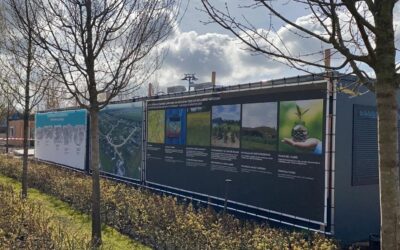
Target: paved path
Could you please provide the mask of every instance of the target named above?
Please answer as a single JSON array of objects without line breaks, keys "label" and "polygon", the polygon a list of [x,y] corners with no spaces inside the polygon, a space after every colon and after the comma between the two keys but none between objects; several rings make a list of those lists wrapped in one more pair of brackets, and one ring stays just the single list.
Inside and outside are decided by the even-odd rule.
[{"label": "paved path", "polygon": [[[23,149],[15,149],[11,151],[16,155],[21,156],[23,155]],[[28,156],[33,156],[34,154],[34,149],[28,149]]]}]

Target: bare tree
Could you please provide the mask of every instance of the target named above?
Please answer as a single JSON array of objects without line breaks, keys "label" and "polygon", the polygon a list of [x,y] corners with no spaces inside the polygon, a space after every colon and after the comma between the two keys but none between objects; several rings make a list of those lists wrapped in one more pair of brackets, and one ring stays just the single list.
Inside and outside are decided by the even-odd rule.
[{"label": "bare tree", "polygon": [[31,5],[41,9],[36,17],[38,30],[37,34],[41,36],[39,43],[43,43],[42,47],[49,53],[56,63],[59,75],[58,80],[64,84],[68,90],[74,97],[79,106],[88,110],[90,117],[90,168],[92,172],[92,244],[96,246],[101,244],[100,192],[99,171],[99,143],[98,112],[120,93],[126,94],[136,90],[154,69],[154,60],[149,59],[152,55],[152,50],[165,40],[170,33],[174,31],[175,22],[179,12],[180,0],[159,0],[149,1],[127,0],[112,0],[108,1],[92,0],[79,1],[71,0],[61,0],[57,1],[45,0],[34,0]]},{"label": "bare tree", "polygon": [[23,199],[27,197],[28,159],[28,154],[29,140],[28,136],[29,130],[29,117],[32,110],[41,100],[46,89],[50,76],[42,70],[41,65],[45,59],[45,51],[39,47],[34,43],[33,18],[32,12],[37,11],[28,7],[28,0],[6,0],[4,5],[5,13],[5,29],[7,38],[3,43],[3,50],[0,57],[2,82],[1,87],[4,93],[9,93],[14,103],[23,109],[23,149],[22,194]]},{"label": "bare tree", "polygon": [[[336,0],[313,0],[285,1],[286,7],[282,8],[277,1],[257,0],[244,7],[248,10],[261,8],[266,11],[265,20],[270,23],[267,29],[259,29],[250,21],[250,17],[236,17],[230,14],[230,9],[227,4],[224,9],[218,8],[209,0],[202,0],[204,8],[212,20],[230,32],[244,43],[251,51],[262,54],[301,70],[307,69],[326,68],[333,70],[342,70],[357,75],[359,83],[365,85],[374,82],[372,88],[375,92],[377,100],[378,118],[380,199],[381,215],[381,239],[382,249],[400,249],[400,243],[400,205],[397,129],[397,107],[396,94],[400,81],[399,66],[396,67],[395,58],[399,48],[395,48],[395,38],[393,13],[397,0],[364,1]],[[323,47],[332,49],[338,61],[332,66],[325,66],[323,62],[315,59],[315,54],[321,54],[320,47],[313,51],[305,51],[301,53],[275,30],[273,19],[277,19],[292,35],[296,35],[300,39],[306,39],[320,41]],[[304,27],[280,10],[290,7],[292,3],[298,8],[303,8],[309,12],[308,18],[315,29]]]},{"label": "bare tree", "polygon": [[[4,126],[4,123],[6,126],[8,130],[7,122],[8,110],[8,107],[9,109],[7,98],[2,92],[0,95],[0,127]],[[0,140],[2,140],[5,138],[1,138],[0,136]],[[7,135],[7,130],[6,132],[6,137]],[[0,133],[4,133],[2,132],[0,132]]]},{"label": "bare tree", "polygon": [[8,97],[5,92],[1,92],[0,95],[0,123],[1,123],[6,119],[8,107]]},{"label": "bare tree", "polygon": [[5,120],[6,115],[7,105],[6,98],[4,98],[1,94],[0,97],[0,123],[4,118]]},{"label": "bare tree", "polygon": [[50,81],[48,85],[41,104],[40,107],[43,109],[47,110],[54,109],[58,109],[66,106],[70,103],[73,98],[63,84],[58,81],[52,80],[54,81]]},{"label": "bare tree", "polygon": [[[2,91],[0,93],[0,123],[4,120],[5,120],[8,114],[9,102],[9,96],[6,92]],[[3,4],[0,4],[0,35],[1,33],[0,40],[0,49],[3,44],[4,44],[5,38],[5,20],[4,15],[5,13]],[[0,78],[1,80],[1,75]]]},{"label": "bare tree", "polygon": [[5,118],[6,126],[6,135],[5,148],[5,152],[8,153],[9,151],[9,122],[10,114],[14,112],[16,112],[16,110],[14,106],[14,102],[12,98],[12,96],[9,92],[8,88],[4,89],[6,90],[5,92],[1,87],[0,89],[4,91],[2,91],[1,90],[0,100],[1,104],[0,105],[0,121],[4,121]]}]

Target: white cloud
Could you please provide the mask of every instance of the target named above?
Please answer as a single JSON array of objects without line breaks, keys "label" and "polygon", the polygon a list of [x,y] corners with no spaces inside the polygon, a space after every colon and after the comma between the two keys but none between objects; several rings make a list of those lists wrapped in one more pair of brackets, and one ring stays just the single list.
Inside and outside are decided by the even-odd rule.
[{"label": "white cloud", "polygon": [[155,81],[159,82],[161,86],[183,85],[186,83],[180,80],[185,73],[195,73],[199,79],[198,82],[204,82],[211,81],[211,71],[217,71],[217,84],[229,85],[263,80],[282,77],[284,75],[282,71],[287,70],[283,65],[268,59],[264,56],[258,55],[253,55],[235,38],[228,35],[213,33],[199,34],[193,30],[189,32],[177,32],[174,38],[170,39],[164,46],[168,46],[169,50],[161,68],[158,72]]}]

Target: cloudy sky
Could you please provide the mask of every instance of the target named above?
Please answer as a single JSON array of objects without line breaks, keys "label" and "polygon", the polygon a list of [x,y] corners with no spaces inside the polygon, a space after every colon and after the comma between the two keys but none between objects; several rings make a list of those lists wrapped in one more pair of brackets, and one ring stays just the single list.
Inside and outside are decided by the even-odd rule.
[{"label": "cloudy sky", "polygon": [[220,118],[224,120],[237,121],[241,120],[240,119],[240,104],[234,104],[232,105],[223,105],[213,106],[212,109],[212,120]]},{"label": "cloudy sky", "polygon": [[277,102],[271,102],[269,103],[258,103],[244,104],[242,108],[243,115],[242,122],[243,127],[251,128],[262,127],[264,126],[272,128],[277,128]]},{"label": "cloudy sky", "polygon": [[[235,38],[216,24],[203,24],[209,20],[206,13],[202,12],[203,7],[199,0],[190,0],[185,14],[176,32],[167,43],[169,49],[161,69],[153,76],[152,82],[157,82],[163,87],[177,85],[183,85],[187,86],[187,82],[180,80],[186,73],[195,73],[198,79],[197,83],[211,81],[211,71],[217,71],[217,84],[227,85],[261,81],[305,74],[291,69],[284,65],[259,55],[253,55]],[[269,17],[263,9],[235,8],[239,2],[244,6],[249,0],[213,0],[217,7],[223,8],[227,1],[232,14],[239,17],[246,15],[257,28],[268,28],[269,22]],[[312,50],[319,50],[323,51],[324,47],[320,42],[307,39],[301,39],[291,32],[283,28],[279,22],[274,22],[275,29],[286,42],[300,53],[306,53]],[[277,6],[279,10],[283,10],[291,19],[311,30],[315,29],[307,16],[308,12],[304,8],[297,5],[293,5],[292,1],[284,1],[290,3]],[[400,15],[395,15],[395,25],[400,25]],[[323,59],[322,53],[313,56]],[[398,3],[395,11],[400,11]],[[396,34],[399,34],[399,27]]]}]

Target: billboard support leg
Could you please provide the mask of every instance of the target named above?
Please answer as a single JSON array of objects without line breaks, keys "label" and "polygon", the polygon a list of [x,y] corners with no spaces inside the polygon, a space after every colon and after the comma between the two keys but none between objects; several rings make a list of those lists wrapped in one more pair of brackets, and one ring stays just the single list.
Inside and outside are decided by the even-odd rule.
[{"label": "billboard support leg", "polygon": [[224,208],[223,213],[226,214],[227,206],[228,197],[229,191],[229,183],[233,180],[229,179],[225,179],[225,191],[224,204]]}]

